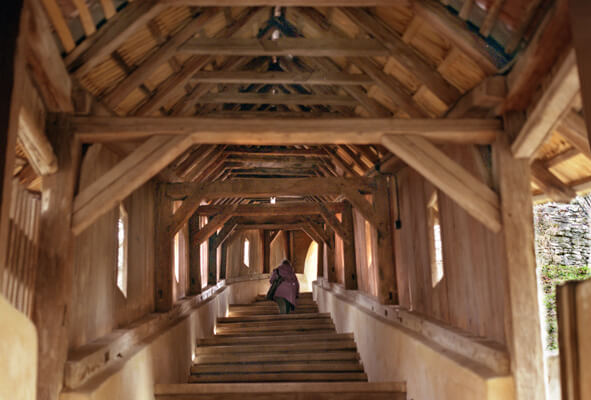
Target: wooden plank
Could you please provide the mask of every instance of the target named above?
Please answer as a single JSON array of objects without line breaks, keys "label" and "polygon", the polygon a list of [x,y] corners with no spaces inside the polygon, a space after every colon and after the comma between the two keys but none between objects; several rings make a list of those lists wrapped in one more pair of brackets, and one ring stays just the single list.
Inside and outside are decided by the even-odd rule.
[{"label": "wooden plank", "polygon": [[106,19],[110,19],[111,18],[116,14],[116,10],[112,0],[101,0],[101,6],[102,4],[104,14]]},{"label": "wooden plank", "polygon": [[531,165],[531,173],[532,181],[546,194],[554,201],[557,202],[570,203],[570,201],[576,197],[576,192],[566,184],[564,183],[551,172],[547,168],[542,161],[536,160]]},{"label": "wooden plank", "polygon": [[526,122],[512,145],[512,151],[517,158],[531,158],[550,135],[556,127],[563,116],[570,111],[570,106],[574,98],[580,90],[580,86],[578,77],[575,52],[571,50],[548,86],[543,95],[529,115]]},{"label": "wooden plank", "polygon": [[[100,179],[100,184],[88,188],[76,197],[72,228],[75,234],[79,234],[98,218],[118,204],[136,189],[153,177],[162,169],[187,149],[191,144],[189,138],[182,137],[171,138],[161,143],[161,138],[154,138],[147,146],[142,146],[107,173],[108,179]],[[137,153],[143,152],[148,145],[152,145],[156,142],[160,143],[158,148],[143,157],[137,157]],[[91,189],[98,194],[92,197],[87,194]],[[88,197],[89,201],[84,201]]]},{"label": "wooden plank", "polygon": [[49,124],[47,135],[58,159],[59,170],[54,174],[43,177],[43,191],[52,195],[45,197],[39,224],[39,258],[37,267],[42,273],[37,274],[35,286],[35,299],[33,313],[33,318],[39,337],[39,356],[37,390],[37,398],[44,399],[57,400],[63,384],[64,368],[68,353],[68,335],[71,316],[74,280],[74,239],[71,229],[73,200],[78,177],[78,169],[81,147],[75,140],[71,130],[67,127],[67,121],[57,120]]},{"label": "wooden plank", "polygon": [[[235,216],[262,216],[271,215],[275,216],[288,215],[316,215],[322,213],[316,204],[305,202],[279,202],[275,204],[239,204],[233,214]],[[229,207],[224,205],[201,205],[196,211],[197,214],[204,216],[210,216],[221,212]],[[344,205],[339,202],[334,202],[323,205],[329,212],[342,212]]]},{"label": "wooden plank", "polygon": [[196,17],[191,20],[174,35],[148,57],[121,82],[105,96],[104,102],[112,108],[114,108],[118,105],[134,90],[151,76],[155,70],[174,56],[179,46],[194,36],[209,23],[218,12],[216,8],[211,8],[205,10]]},{"label": "wooden plank", "polygon": [[8,3],[5,7],[4,12],[0,16],[0,41],[4,54],[0,61],[0,72],[4,78],[0,87],[2,102],[0,109],[0,256],[0,287],[2,287],[8,252],[8,243],[10,227],[10,218],[11,204],[13,200],[13,178],[15,163],[15,152],[20,110],[23,99],[25,60],[25,52],[27,40],[26,29],[26,15],[27,11],[23,9],[23,1],[16,1]]},{"label": "wooden plank", "polygon": [[384,56],[389,54],[388,50],[376,40],[368,39],[311,39],[282,37],[276,40],[258,39],[223,39],[201,38],[192,39],[179,48],[180,52],[196,55],[216,55],[239,56],[283,56],[332,57],[341,56],[345,57],[356,56]]},{"label": "wooden plank", "polygon": [[362,74],[352,74],[341,72],[322,72],[318,71],[310,72],[295,72],[273,71],[265,72],[243,71],[199,71],[190,80],[201,83],[249,84],[290,84],[313,85],[369,85],[373,83],[372,79],[366,75]]},{"label": "wooden plank", "polygon": [[573,40],[576,51],[578,70],[583,101],[583,114],[586,120],[587,131],[591,133],[591,73],[589,72],[591,68],[591,53],[589,50],[589,44],[591,40],[591,35],[589,25],[591,22],[591,6],[588,1],[580,0],[568,1]]},{"label": "wooden plank", "polygon": [[81,24],[86,35],[88,37],[92,35],[96,32],[96,25],[93,19],[87,4],[86,4],[85,0],[71,0],[78,11]]},{"label": "wooden plank", "polygon": [[257,119],[252,120],[178,117],[100,117],[81,116],[72,118],[72,125],[79,139],[84,142],[126,141],[144,138],[156,135],[191,135],[194,143],[263,145],[314,144],[379,144],[383,135],[417,135],[438,142],[448,142],[468,144],[490,144],[501,130],[500,120],[492,119],[410,119],[339,118],[315,120],[289,119],[279,120]]},{"label": "wooden plank", "polygon": [[543,348],[540,329],[540,314],[538,308],[538,301],[534,239],[531,190],[528,161],[517,159],[509,149],[509,139],[519,128],[519,121],[513,121],[510,115],[504,119],[508,135],[500,135],[493,149],[494,166],[498,183],[503,229],[501,235],[504,241],[507,300],[507,314],[506,335],[511,361],[511,368],[515,383],[515,398],[545,400],[543,356]]},{"label": "wooden plank", "polygon": [[248,179],[208,183],[189,183],[167,184],[167,194],[176,199],[181,199],[194,193],[201,191],[206,199],[245,197],[269,197],[273,196],[336,195],[342,194],[344,188],[354,188],[366,193],[374,190],[374,180],[369,178],[345,178],[335,177],[319,178],[314,177],[308,178],[272,179],[274,178]]},{"label": "wooden plank", "polygon": [[51,21],[56,33],[59,38],[66,53],[72,52],[76,46],[70,30],[66,21],[56,0],[41,0],[48,16]]},{"label": "wooden plank", "polygon": [[422,138],[397,136],[384,136],[382,144],[450,197],[468,213],[494,232],[500,231],[501,225],[498,196],[487,186],[476,178],[434,146]]},{"label": "wooden plank", "polygon": [[226,210],[210,219],[207,224],[202,228],[194,235],[192,245],[196,246],[208,239],[221,227],[231,218],[236,206],[230,207]]},{"label": "wooden plank", "polygon": [[487,37],[489,36],[496,23],[497,19],[502,7],[506,0],[494,0],[494,1],[487,10],[487,14],[484,21],[480,27],[479,31],[482,36]]},{"label": "wooden plank", "polygon": [[306,95],[284,94],[258,93],[243,93],[222,92],[218,93],[209,93],[200,97],[198,103],[209,103],[222,104],[226,103],[245,104],[274,104],[297,105],[336,105],[349,106],[353,107],[357,105],[357,101],[349,97],[337,95]]},{"label": "wooden plank", "polygon": [[62,60],[60,52],[56,44],[50,24],[41,4],[30,0],[26,5],[30,9],[26,22],[29,37],[27,42],[29,49],[27,53],[27,60],[32,72],[32,76],[42,96],[48,111],[55,112],[74,112],[71,96],[72,90],[72,82]]},{"label": "wooden plank", "polygon": [[108,21],[96,34],[89,38],[68,55],[65,60],[69,70],[75,73],[76,78],[80,78],[84,76],[99,63],[105,59],[126,41],[132,35],[167,6],[156,0],[147,0],[134,2]]},{"label": "wooden plank", "polygon": [[390,28],[380,19],[363,9],[347,8],[342,8],[341,11],[355,22],[364,30],[380,41],[385,46],[390,50],[390,54],[402,65],[410,72],[416,76],[425,86],[446,104],[451,104],[459,98],[461,94],[459,90],[445,80],[440,73],[417,54],[416,50],[402,40],[400,36]]}]

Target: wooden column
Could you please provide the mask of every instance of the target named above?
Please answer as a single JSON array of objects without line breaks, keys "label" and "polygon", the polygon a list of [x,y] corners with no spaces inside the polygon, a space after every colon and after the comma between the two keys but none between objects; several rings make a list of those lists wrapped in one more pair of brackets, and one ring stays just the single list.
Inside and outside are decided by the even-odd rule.
[{"label": "wooden column", "polygon": [[284,229],[283,234],[283,242],[285,258],[289,259],[291,262],[290,240],[290,232]]},{"label": "wooden column", "polygon": [[537,285],[535,268],[534,235],[530,172],[528,160],[517,159],[513,157],[509,142],[521,125],[522,120],[513,113],[505,117],[505,127],[508,135],[499,135],[494,147],[495,180],[499,191],[503,229],[501,233],[504,244],[505,259],[506,293],[497,293],[506,298],[505,330],[511,359],[511,367],[515,382],[516,400],[541,400],[545,399],[543,353],[538,302]]},{"label": "wooden column", "polygon": [[336,248],[335,243],[335,234],[333,230],[327,226],[325,230],[329,238],[329,242],[326,249],[327,269],[327,278],[329,282],[337,282],[337,278],[335,262],[335,252]]},{"label": "wooden column", "polygon": [[350,201],[344,201],[344,209],[342,213],[342,226],[350,240],[348,245],[345,241],[343,244],[344,258],[344,285],[347,290],[357,290],[356,261],[356,257],[355,240],[353,218],[353,210]]},{"label": "wooden column", "polygon": [[188,242],[189,252],[189,280],[190,284],[189,286],[190,294],[194,295],[202,293],[201,265],[200,264],[200,245],[194,243],[194,237],[199,230],[199,216],[196,214],[189,219],[189,238]]},{"label": "wooden column", "polygon": [[317,259],[318,257],[317,264],[317,278],[322,278],[324,275],[324,255],[325,245],[323,242],[319,242],[321,243],[318,243],[318,248]]},{"label": "wooden column", "polygon": [[587,0],[568,0],[568,4],[570,17],[570,24],[572,32],[577,61],[583,105],[583,115],[585,116],[588,136],[591,143],[591,50],[589,44],[591,40],[591,30],[588,25],[591,24],[591,3]]},{"label": "wooden column", "polygon": [[68,331],[70,319],[70,310],[74,280],[74,238],[71,228],[74,192],[76,185],[81,146],[74,139],[72,132],[67,125],[67,121],[56,118],[52,121],[48,121],[48,130],[47,135],[55,151],[59,167],[55,174],[44,177],[42,185],[42,208],[39,224],[39,247],[38,272],[35,285],[35,303],[33,311],[33,318],[39,337],[37,398],[45,400],[57,400],[63,383],[64,366],[68,351]]},{"label": "wooden column", "polygon": [[169,233],[168,228],[172,219],[173,211],[173,205],[171,200],[165,195],[165,185],[158,185],[156,197],[156,232],[155,255],[155,275],[156,279],[155,286],[156,293],[155,306],[157,312],[165,312],[170,310],[174,303],[174,299],[173,284],[174,280],[173,253],[173,239]]},{"label": "wooden column", "polygon": [[383,304],[398,304],[398,295],[396,285],[396,278],[391,211],[391,205],[388,182],[386,176],[380,175],[376,177],[377,190],[374,195],[374,208],[379,221],[377,232],[377,251],[378,285],[378,300]]},{"label": "wooden column", "polygon": [[[215,233],[209,237],[208,242],[208,286],[213,286],[217,284],[217,256],[216,237]],[[208,218],[208,222],[212,221],[212,217]]]},{"label": "wooden column", "polygon": [[227,243],[228,242],[224,241],[221,246],[221,252],[220,273],[220,280],[222,279],[226,279],[226,273],[227,267],[226,269],[227,261]]},{"label": "wooden column", "polygon": [[271,236],[270,231],[266,230],[260,230],[262,247],[263,263],[263,273],[270,273],[270,252]]},{"label": "wooden column", "polygon": [[23,0],[16,0],[5,3],[0,14],[0,41],[3,55],[0,59],[0,71],[2,75],[0,82],[0,97],[1,101],[0,108],[0,287],[6,260],[9,228],[9,215],[12,186],[12,179],[14,168],[16,139],[18,128],[19,116],[22,100],[21,96],[24,88],[24,76],[25,70],[24,53],[25,31],[21,36],[20,32],[23,18],[21,17],[23,6]]}]

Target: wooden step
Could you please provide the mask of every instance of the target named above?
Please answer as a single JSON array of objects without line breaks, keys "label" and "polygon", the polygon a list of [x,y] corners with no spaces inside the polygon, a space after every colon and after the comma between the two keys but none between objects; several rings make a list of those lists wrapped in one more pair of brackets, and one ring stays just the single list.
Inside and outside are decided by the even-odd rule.
[{"label": "wooden step", "polygon": [[261,354],[264,353],[280,353],[299,352],[322,351],[326,350],[330,351],[339,350],[356,350],[356,346],[354,341],[349,339],[343,340],[327,340],[309,341],[301,343],[273,343],[262,346],[258,344],[224,345],[196,347],[196,355],[209,354],[236,353],[248,353],[253,352]]},{"label": "wooden step", "polygon": [[[299,299],[313,299],[313,293],[311,292],[300,292],[299,295]],[[256,296],[255,301],[264,300],[266,300],[266,295],[264,294],[260,294]]]},{"label": "wooden step", "polygon": [[[235,310],[262,310],[271,309],[273,310],[278,309],[278,305],[274,302],[259,302],[261,303],[245,304],[231,304],[229,307],[230,311]],[[317,304],[305,304],[301,305],[297,305],[294,310],[303,309],[309,309],[313,308],[317,309]]]},{"label": "wooden step", "polygon": [[276,373],[299,372],[363,372],[363,368],[357,360],[350,360],[348,361],[301,361],[279,362],[249,363],[203,364],[196,364],[192,366],[191,373],[194,374],[251,373]]},{"label": "wooden step", "polygon": [[195,362],[198,364],[215,364],[240,363],[268,362],[291,361],[331,361],[354,360],[359,360],[359,355],[353,348],[348,350],[328,351],[317,352],[317,351],[284,353],[284,352],[248,353],[221,353],[201,354],[197,355]]},{"label": "wooden step", "polygon": [[255,383],[219,384],[160,384],[155,386],[156,400],[294,400],[402,400],[406,399],[406,388],[404,383],[360,382],[327,382],[317,383],[311,382],[307,384],[295,383],[271,383],[259,384]]},{"label": "wooden step", "polygon": [[[316,302],[312,299],[297,299],[297,306],[308,305],[316,305]],[[274,305],[278,304],[274,301],[264,300],[257,300],[251,304],[260,305]]]},{"label": "wooden step", "polygon": [[306,325],[319,324],[332,323],[332,319],[328,316],[323,316],[323,317],[300,319],[277,320],[255,321],[251,321],[224,323],[219,323],[215,326],[218,328],[229,328],[236,329],[242,327],[264,326],[269,327],[295,326],[304,324]]},{"label": "wooden step", "polygon": [[319,319],[321,320],[303,321],[281,321],[279,323],[263,322],[248,322],[232,324],[221,324],[216,326],[216,335],[221,335],[229,333],[274,331],[278,332],[285,331],[301,331],[325,329],[334,329],[334,325],[331,319]]},{"label": "wooden step", "polygon": [[[252,309],[234,310],[230,309],[229,314],[230,317],[248,316],[259,315],[279,315],[279,311],[277,307],[276,309],[262,310]],[[304,314],[317,313],[319,312],[318,308],[308,309],[302,309],[296,308],[295,311],[292,311],[291,314]]]},{"label": "wooden step", "polygon": [[230,383],[249,382],[324,382],[337,381],[341,382],[354,381],[367,381],[367,377],[365,373],[361,372],[289,372],[287,373],[254,373],[232,374],[208,374],[192,375],[188,378],[190,383],[205,383],[226,382]]},{"label": "wooden step", "polygon": [[271,339],[267,336],[216,336],[200,339],[197,340],[197,346],[220,345],[253,344],[269,344],[270,340],[276,343],[288,343],[305,342],[323,340],[342,340],[353,339],[353,334],[351,333],[340,334],[333,332],[334,333],[313,334],[315,333],[304,335],[299,333],[290,335],[284,335],[276,336]]},{"label": "wooden step", "polygon": [[330,318],[330,313],[309,313],[307,314],[282,314],[260,315],[255,315],[236,317],[221,317],[217,318],[217,324],[224,323],[244,322],[259,321],[273,321],[298,320],[310,319],[323,318]]}]

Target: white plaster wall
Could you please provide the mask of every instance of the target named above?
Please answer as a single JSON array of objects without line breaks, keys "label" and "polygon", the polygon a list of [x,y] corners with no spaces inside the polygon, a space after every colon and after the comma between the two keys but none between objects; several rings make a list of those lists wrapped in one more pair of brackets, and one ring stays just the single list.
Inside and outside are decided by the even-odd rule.
[{"label": "white plaster wall", "polygon": [[0,297],[0,400],[36,400],[37,363],[37,332],[31,321],[24,315],[12,307],[1,294]]},{"label": "white plaster wall", "polygon": [[268,287],[268,276],[262,276],[258,279],[238,280],[229,284],[205,303],[194,309],[190,315],[172,327],[138,346],[135,354],[128,359],[115,364],[107,371],[76,390],[62,393],[59,399],[64,400],[149,400],[154,398],[153,388],[155,383],[186,383],[189,376],[193,350],[197,339],[212,336],[216,317],[225,315],[229,304],[238,303],[251,303],[258,294],[265,293]]},{"label": "white plaster wall", "polygon": [[513,400],[513,379],[509,376],[496,376],[490,369],[464,357],[457,355],[405,328],[365,311],[361,308],[343,300],[330,291],[314,284],[314,296],[318,303],[321,312],[330,312],[338,332],[353,332],[364,367],[370,381],[405,381],[407,385],[407,398],[414,400]]}]

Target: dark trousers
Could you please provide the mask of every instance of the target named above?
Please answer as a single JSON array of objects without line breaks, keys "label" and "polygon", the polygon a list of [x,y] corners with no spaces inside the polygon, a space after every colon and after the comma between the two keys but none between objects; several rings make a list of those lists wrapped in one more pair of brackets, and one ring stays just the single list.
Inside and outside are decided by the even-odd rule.
[{"label": "dark trousers", "polygon": [[288,314],[295,309],[294,305],[288,301],[284,298],[280,297],[275,297],[275,301],[276,301],[279,307],[280,314]]}]

